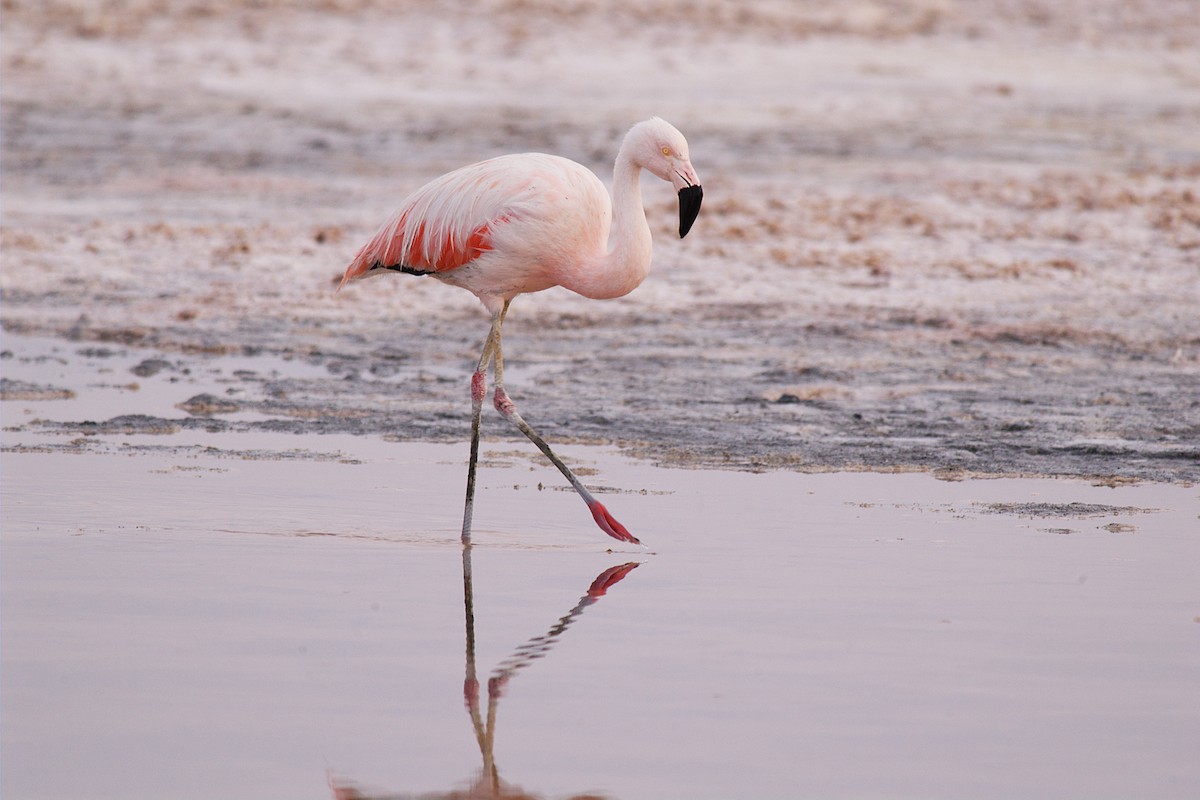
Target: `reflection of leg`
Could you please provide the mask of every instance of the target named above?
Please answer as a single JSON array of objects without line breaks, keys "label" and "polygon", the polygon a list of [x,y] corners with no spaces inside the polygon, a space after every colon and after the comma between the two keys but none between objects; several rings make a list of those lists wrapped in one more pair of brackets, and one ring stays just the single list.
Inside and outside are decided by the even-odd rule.
[{"label": "reflection of leg", "polygon": [[466,661],[464,683],[464,699],[469,709],[478,710],[478,684],[476,664],[473,598],[473,580],[471,560],[471,548],[465,547],[462,551],[463,585],[466,639],[465,655]]},{"label": "reflection of leg", "polygon": [[604,506],[592,496],[570,469],[560,460],[541,436],[528,425],[518,412],[513,402],[504,389],[503,376],[502,340],[498,328],[493,352],[495,384],[494,403],[498,411],[507,419],[517,426],[560,471],[588,506],[598,526],[607,534],[619,540],[639,544],[639,540],[613,518]]},{"label": "reflection of leg", "polygon": [[472,399],[472,418],[470,456],[461,540],[464,545],[469,545],[473,513],[473,505],[478,457],[481,416],[483,399],[486,394],[486,374],[499,341],[499,333],[503,312],[493,316],[488,336],[484,344],[476,371],[472,377],[471,389]]},{"label": "reflection of leg", "polygon": [[498,665],[488,680],[489,700],[500,697],[508,682],[520,671],[546,656],[565,632],[586,609],[597,602],[610,589],[641,563],[629,562],[609,568],[596,577],[586,592],[575,606],[552,625],[546,633],[531,638],[521,645],[506,659]]},{"label": "reflection of leg", "polygon": [[499,785],[498,772],[494,759],[495,700],[490,694],[490,684],[486,727],[481,713],[479,701],[479,683],[476,670],[472,572],[471,563],[471,546],[465,546],[462,551],[464,602],[466,626],[466,663],[464,683],[464,699],[472,724],[483,761],[483,770],[493,794],[498,794]]},{"label": "reflection of leg", "polygon": [[484,775],[489,782],[493,796],[499,796],[500,785],[494,750],[496,727],[496,719],[499,697],[491,692],[490,681],[486,724],[485,749],[483,756]]}]

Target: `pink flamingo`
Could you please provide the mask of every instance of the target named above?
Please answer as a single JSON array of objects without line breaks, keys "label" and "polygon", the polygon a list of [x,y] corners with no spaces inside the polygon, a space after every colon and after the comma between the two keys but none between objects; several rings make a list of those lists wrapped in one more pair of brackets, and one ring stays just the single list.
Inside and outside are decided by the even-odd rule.
[{"label": "pink flamingo", "polygon": [[625,137],[615,162],[612,199],[595,173],[563,157],[534,153],[507,155],[476,163],[443,175],[414,192],[351,261],[339,288],[355,278],[392,271],[429,276],[474,293],[489,312],[492,321],[471,384],[473,413],[470,456],[462,533],[463,544],[470,544],[481,413],[488,368],[493,365],[495,409],[516,425],[558,468],[587,505],[600,529],[617,540],[641,544],[584,486],[518,412],[504,388],[501,331],[511,302],[515,296],[561,286],[593,300],[626,296],[646,278],[651,264],[651,234],[641,199],[639,179],[642,168],[674,186],[680,202],[679,236],[685,236],[699,213],[703,194],[683,135],[668,122],[655,118],[635,124]]}]

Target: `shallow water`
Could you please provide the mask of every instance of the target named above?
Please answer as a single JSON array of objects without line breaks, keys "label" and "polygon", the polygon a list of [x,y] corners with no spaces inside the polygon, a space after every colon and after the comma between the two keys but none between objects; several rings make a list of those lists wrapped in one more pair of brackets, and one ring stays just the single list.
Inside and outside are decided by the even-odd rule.
[{"label": "shallow water", "polygon": [[[591,791],[612,797],[846,796],[931,797],[1186,797],[1200,784],[1193,746],[1200,728],[1195,700],[1199,491],[1194,487],[1147,485],[1108,488],[1048,480],[939,481],[921,474],[757,474],[659,469],[598,449],[571,447],[569,454],[617,517],[649,546],[612,549],[553,470],[519,447],[485,447],[471,561],[480,738],[463,695],[467,662],[462,553],[457,538],[466,446],[397,444],[366,437],[318,437],[319,458],[294,459],[295,436],[213,436],[209,450],[65,455],[11,449],[4,455],[3,696],[5,797],[315,797],[449,792],[492,779],[480,769],[493,755],[497,780],[549,798]],[[639,565],[545,641],[605,570],[632,562]],[[487,737],[489,678],[499,675],[492,729]]]}]

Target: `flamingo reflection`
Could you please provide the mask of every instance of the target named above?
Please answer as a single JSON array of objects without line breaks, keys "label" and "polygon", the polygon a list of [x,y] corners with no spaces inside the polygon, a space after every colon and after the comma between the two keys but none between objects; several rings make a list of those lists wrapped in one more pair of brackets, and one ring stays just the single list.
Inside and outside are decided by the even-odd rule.
[{"label": "flamingo reflection", "polygon": [[[331,784],[335,800],[400,800],[417,797],[424,800],[537,800],[537,796],[501,781],[495,759],[495,742],[497,707],[505,689],[514,676],[548,653],[563,634],[581,615],[585,609],[594,604],[634,569],[639,566],[640,562],[630,562],[607,568],[596,577],[576,605],[560,618],[543,634],[531,638],[519,646],[495,668],[487,680],[486,710],[480,706],[480,685],[476,664],[471,548],[464,546],[462,554],[466,644],[466,664],[463,690],[465,703],[482,759],[482,769],[469,788],[440,793],[414,795],[365,793],[350,783],[334,779]],[[599,796],[591,794],[571,795],[568,800],[598,800]]]}]

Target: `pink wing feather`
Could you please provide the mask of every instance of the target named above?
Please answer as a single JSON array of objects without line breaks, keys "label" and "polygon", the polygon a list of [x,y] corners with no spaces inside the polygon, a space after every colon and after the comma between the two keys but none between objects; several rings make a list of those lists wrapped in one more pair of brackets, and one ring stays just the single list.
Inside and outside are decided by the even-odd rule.
[{"label": "pink wing feather", "polygon": [[528,174],[520,162],[521,156],[502,156],[455,170],[428,183],[407,198],[400,208],[358,252],[346,270],[342,285],[375,269],[395,268],[420,274],[451,271],[470,263],[491,249],[492,226],[510,219],[511,204],[528,184]]}]

